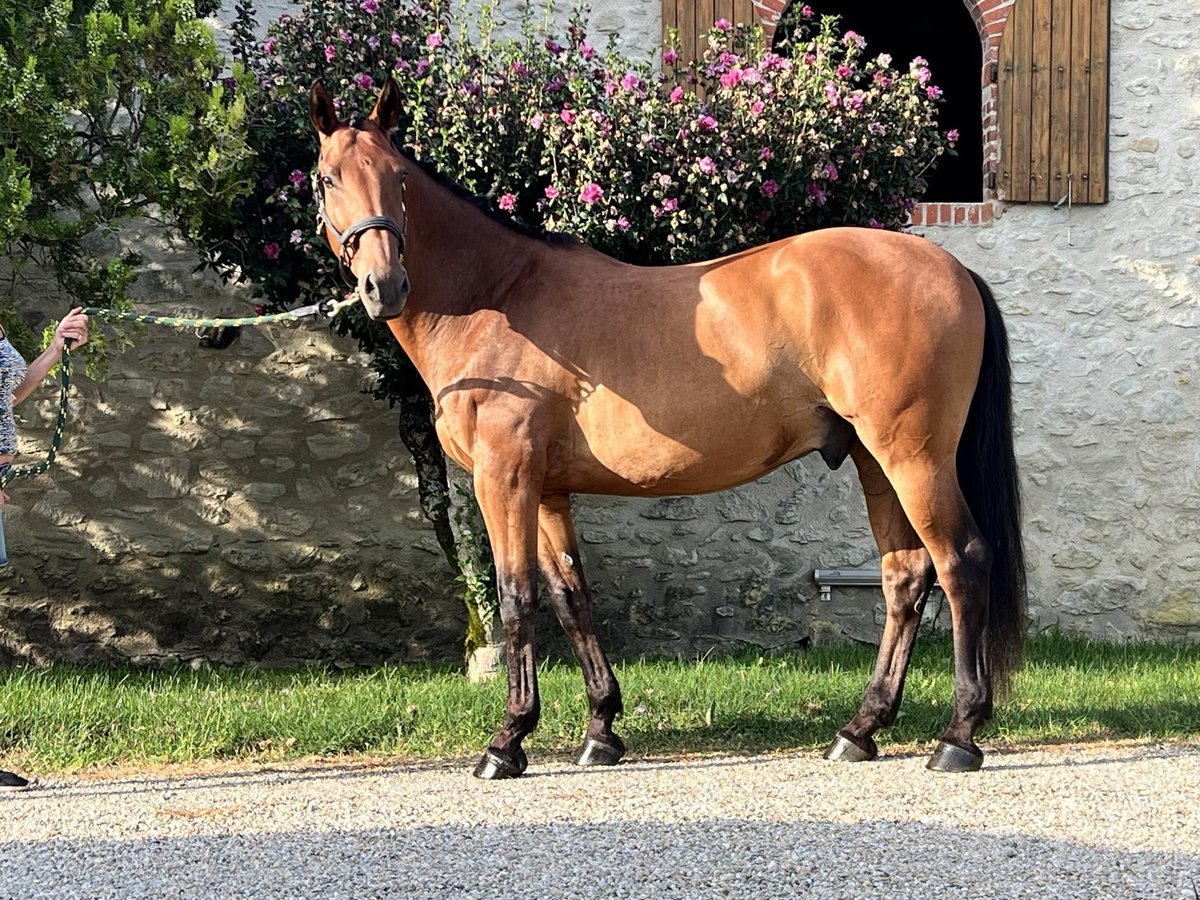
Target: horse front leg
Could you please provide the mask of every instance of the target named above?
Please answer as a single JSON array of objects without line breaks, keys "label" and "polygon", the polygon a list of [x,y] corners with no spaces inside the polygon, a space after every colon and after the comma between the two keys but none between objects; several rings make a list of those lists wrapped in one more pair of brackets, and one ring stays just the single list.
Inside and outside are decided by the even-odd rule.
[{"label": "horse front leg", "polygon": [[592,618],[592,601],[585,581],[567,495],[556,495],[544,498],[538,513],[539,535],[539,566],[547,585],[550,601],[581,665],[590,712],[583,748],[577,762],[580,766],[615,765],[625,753],[625,744],[612,730],[613,721],[623,710],[620,687],[595,633]]},{"label": "horse front leg", "polygon": [[536,728],[540,715],[540,701],[536,674],[535,628],[537,593],[536,573],[537,507],[541,481],[541,470],[529,460],[494,459],[475,468],[475,492],[491,542],[496,568],[500,615],[505,634],[507,657],[508,694],[504,726],[496,735],[474,771],[476,777],[488,779],[512,778],[521,775],[527,767],[527,757],[520,743]]}]

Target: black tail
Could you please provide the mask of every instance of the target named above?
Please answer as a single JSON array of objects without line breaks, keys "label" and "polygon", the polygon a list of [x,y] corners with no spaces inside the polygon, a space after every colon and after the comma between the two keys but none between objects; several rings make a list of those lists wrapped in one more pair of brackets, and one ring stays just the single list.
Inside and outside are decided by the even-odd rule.
[{"label": "black tail", "polygon": [[982,366],[957,455],[957,468],[961,488],[976,523],[993,552],[985,642],[985,650],[997,692],[1003,692],[1012,673],[1020,666],[1026,629],[1026,573],[1021,531],[1020,486],[1014,450],[1011,399],[1011,377],[1007,333],[996,300],[984,279],[970,272],[984,303],[986,329]]}]

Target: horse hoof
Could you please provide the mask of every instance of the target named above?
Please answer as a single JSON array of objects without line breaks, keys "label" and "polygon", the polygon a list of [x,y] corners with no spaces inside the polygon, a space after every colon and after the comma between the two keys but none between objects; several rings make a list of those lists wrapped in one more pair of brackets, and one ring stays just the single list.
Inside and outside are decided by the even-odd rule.
[{"label": "horse hoof", "polygon": [[826,749],[823,754],[825,759],[852,762],[861,762],[873,760],[879,754],[872,740],[868,749],[864,748],[845,736],[839,733]]},{"label": "horse hoof", "polygon": [[587,738],[584,743],[582,751],[576,762],[580,766],[612,766],[617,764],[625,753],[625,749],[618,738],[616,745],[605,743],[592,738]]},{"label": "horse hoof", "polygon": [[943,740],[938,745],[927,764],[927,768],[934,771],[953,773],[960,773],[978,771],[983,765],[983,755],[981,751],[973,751]]},{"label": "horse hoof", "polygon": [[476,778],[491,780],[507,779],[519,777],[525,770],[527,766],[527,760],[523,751],[518,749],[517,754],[510,754],[500,750],[490,749],[485,752],[473,773]]}]

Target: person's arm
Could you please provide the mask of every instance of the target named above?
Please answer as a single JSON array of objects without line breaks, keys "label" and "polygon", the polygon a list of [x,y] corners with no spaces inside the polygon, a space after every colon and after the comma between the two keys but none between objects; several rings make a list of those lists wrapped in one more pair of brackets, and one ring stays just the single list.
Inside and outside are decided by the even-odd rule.
[{"label": "person's arm", "polygon": [[13,405],[19,404],[33,392],[60,358],[66,340],[73,341],[73,347],[80,347],[88,341],[88,317],[82,313],[82,307],[76,307],[59,324],[49,347],[29,364],[26,374],[13,393]]}]

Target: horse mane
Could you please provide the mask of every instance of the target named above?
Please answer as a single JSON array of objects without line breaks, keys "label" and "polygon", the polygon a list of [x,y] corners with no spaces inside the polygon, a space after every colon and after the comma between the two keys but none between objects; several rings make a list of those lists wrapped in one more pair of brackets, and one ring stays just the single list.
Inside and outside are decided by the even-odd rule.
[{"label": "horse mane", "polygon": [[[421,170],[454,195],[468,202],[493,221],[520,235],[538,240],[551,245],[562,246],[580,245],[580,241],[575,236],[530,225],[522,220],[509,215],[495,207],[489,198],[477,194],[463,187],[451,178],[443,174],[431,160],[408,157],[413,160]],[[404,148],[397,134],[393,134],[390,139],[392,144],[399,152],[404,153]]]}]

